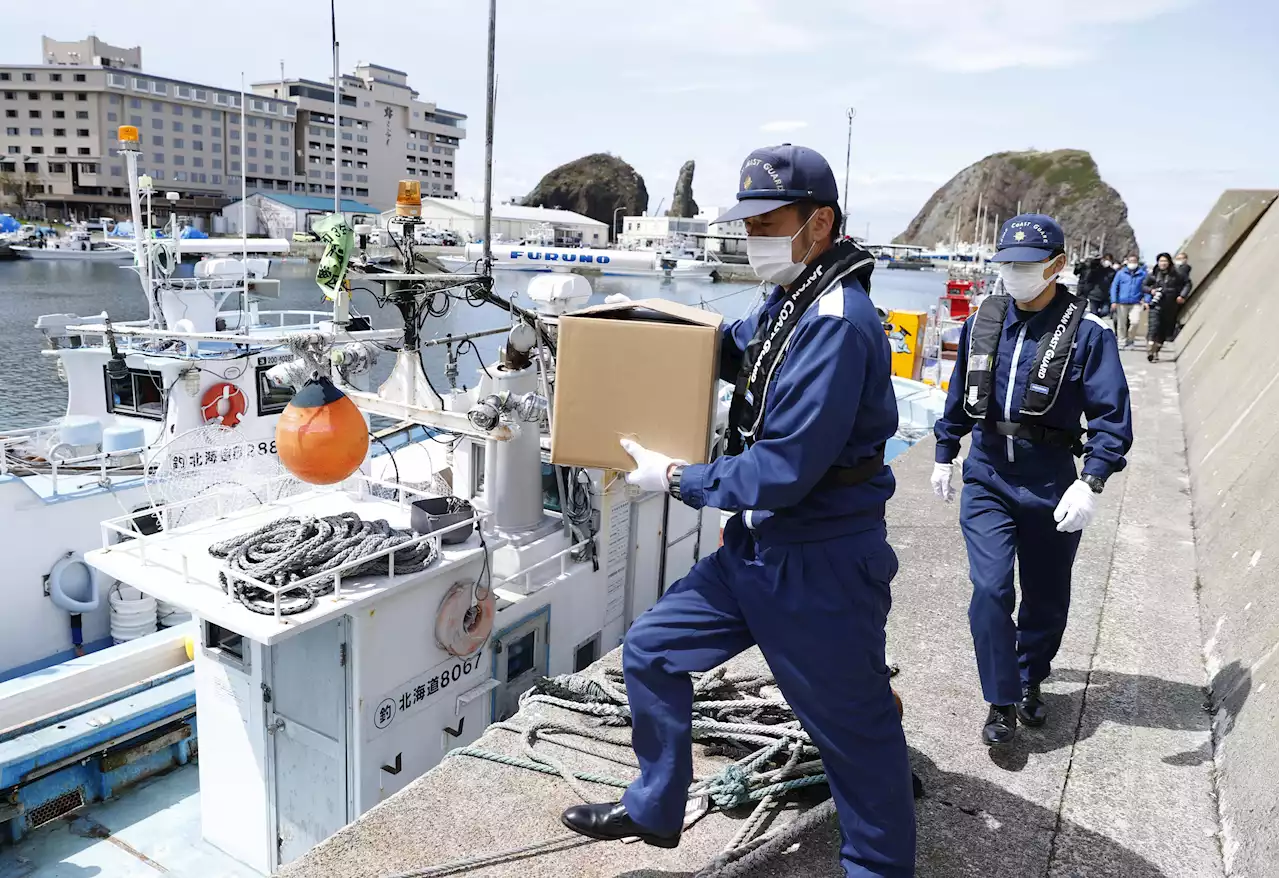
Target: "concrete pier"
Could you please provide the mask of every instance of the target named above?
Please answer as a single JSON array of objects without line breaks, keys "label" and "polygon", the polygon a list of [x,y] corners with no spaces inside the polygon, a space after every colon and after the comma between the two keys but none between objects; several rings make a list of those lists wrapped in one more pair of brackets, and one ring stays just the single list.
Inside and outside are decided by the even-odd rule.
[{"label": "concrete pier", "polygon": [[[956,519],[958,504],[942,505],[931,495],[932,442],[923,443],[893,463],[900,484],[890,511],[890,537],[901,560],[889,630],[890,650],[902,670],[893,683],[905,703],[905,726],[914,766],[928,793],[918,806],[920,876],[1221,876],[1211,784],[1210,717],[1202,708],[1205,681],[1196,605],[1190,506],[1177,407],[1166,405],[1175,383],[1174,364],[1149,365],[1135,352],[1126,353],[1140,437],[1127,470],[1108,484],[1101,515],[1085,535],[1076,569],[1070,625],[1046,693],[1052,721],[1042,730],[1021,729],[1019,742],[996,760],[977,735],[985,711],[978,685],[966,615],[969,593],[964,547]],[[285,875],[372,877],[543,840],[561,833],[559,813],[575,796],[557,779],[473,759],[453,759],[333,838]],[[484,876],[672,874],[694,873],[729,841],[739,820],[713,814],[690,830],[680,848],[669,853],[640,845],[590,845],[483,870]],[[759,875],[839,876],[833,824],[803,840],[799,849],[761,868]],[[568,764],[616,775],[619,767],[540,743]],[[502,731],[488,733],[477,746],[517,754],[519,738]],[[470,818],[466,802],[485,804]]]},{"label": "concrete pier", "polygon": [[[1069,627],[1045,693],[1051,720],[1044,729],[1020,729],[1016,745],[994,752],[979,744],[982,704],[966,616],[970,588],[955,504],[943,505],[930,494],[933,442],[925,441],[892,463],[900,485],[889,509],[890,538],[901,560],[888,631],[912,763],[927,792],[918,804],[918,876],[1157,878],[1274,875],[1276,866],[1277,344],[1276,204],[1274,191],[1218,205],[1219,233],[1205,232],[1216,250],[1188,248],[1199,279],[1194,312],[1163,363],[1148,364],[1140,350],[1122,354],[1133,396],[1136,442],[1126,470],[1109,481],[1097,519],[1085,533],[1077,562]],[[579,800],[561,779],[472,758],[451,758],[283,871],[289,878],[378,878],[532,845],[563,835],[559,813]],[[828,819],[780,846],[723,868],[704,871],[739,828],[746,814],[712,812],[687,832],[679,848],[665,851],[639,844],[567,842],[456,874],[484,876],[788,876],[839,877],[835,821]],[[631,778],[625,751],[593,744],[594,755],[538,743],[571,768]],[[510,731],[489,730],[476,746],[518,755],[522,740]],[[773,825],[784,825],[817,806],[811,798],[776,814]],[[708,774],[726,761],[695,747],[695,771]],[[521,725],[556,709],[540,707],[516,714]],[[733,663],[763,667],[754,650]],[[616,791],[600,785],[598,801],[616,798]]]}]

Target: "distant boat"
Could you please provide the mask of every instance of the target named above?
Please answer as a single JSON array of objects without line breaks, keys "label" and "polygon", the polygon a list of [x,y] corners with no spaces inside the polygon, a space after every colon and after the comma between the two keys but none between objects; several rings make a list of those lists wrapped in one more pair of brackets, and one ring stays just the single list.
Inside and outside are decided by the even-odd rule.
[{"label": "distant boat", "polygon": [[67,235],[50,240],[46,239],[45,247],[37,247],[29,245],[11,244],[10,248],[19,258],[41,260],[102,261],[122,262],[130,260],[134,257],[131,251],[108,242],[94,240],[88,229],[82,225],[72,229]]}]

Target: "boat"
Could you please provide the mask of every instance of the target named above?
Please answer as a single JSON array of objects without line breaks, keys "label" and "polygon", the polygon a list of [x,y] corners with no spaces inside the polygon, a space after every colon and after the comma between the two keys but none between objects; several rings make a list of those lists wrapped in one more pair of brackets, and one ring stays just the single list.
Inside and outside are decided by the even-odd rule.
[{"label": "boat", "polygon": [[[539,272],[568,272],[609,276],[654,277],[670,279],[714,279],[715,271],[723,265],[712,255],[703,250],[698,253],[649,250],[630,250],[550,246],[535,244],[516,243],[496,245],[492,248],[493,267],[501,270]],[[440,255],[436,257],[444,266],[459,271],[474,267],[482,255],[483,243],[469,243],[464,248],[462,255]]]},{"label": "boat", "polygon": [[133,258],[133,252],[104,240],[95,240],[90,231],[81,223],[69,230],[66,235],[44,240],[44,246],[34,246],[30,244],[11,244],[10,249],[20,258],[38,260],[65,260],[122,262]]}]

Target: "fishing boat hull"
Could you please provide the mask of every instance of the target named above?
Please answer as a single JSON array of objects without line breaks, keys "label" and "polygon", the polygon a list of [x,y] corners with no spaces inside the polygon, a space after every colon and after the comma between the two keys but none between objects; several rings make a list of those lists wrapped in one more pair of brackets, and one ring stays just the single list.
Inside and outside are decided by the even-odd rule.
[{"label": "fishing boat hull", "polygon": [[18,258],[36,260],[125,262],[132,259],[134,255],[130,251],[116,248],[104,249],[79,250],[55,248],[37,248],[21,245],[14,245],[9,247]]},{"label": "fishing boat hull", "polygon": [[[601,249],[495,244],[491,254],[494,267],[506,271],[546,272],[554,271],[629,277],[653,277],[675,279],[711,279],[720,262],[665,256],[654,251]],[[453,271],[470,271],[483,256],[482,245],[468,244],[462,255],[444,255],[437,257],[441,264]]]}]

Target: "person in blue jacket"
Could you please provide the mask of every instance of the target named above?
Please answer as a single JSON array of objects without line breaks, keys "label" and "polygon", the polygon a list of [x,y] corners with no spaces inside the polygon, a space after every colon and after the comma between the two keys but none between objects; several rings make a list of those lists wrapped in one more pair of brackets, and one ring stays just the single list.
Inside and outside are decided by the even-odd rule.
[{"label": "person in blue jacket", "polygon": [[705,672],[758,643],[781,691],[821,755],[840,819],[842,864],[847,876],[908,876],[914,874],[915,830],[912,781],[904,736],[885,658],[885,627],[898,561],[886,538],[885,505],[896,485],[883,453],[898,424],[888,342],[868,292],[875,258],[841,234],[836,178],[821,155],[807,148],[785,144],[753,151],[742,166],[737,205],[715,221],[745,220],[749,262],[759,277],[776,285],[756,313],[722,328],[720,375],[735,384],[726,454],[707,464],[687,464],[627,440],[623,444],[637,464],[626,481],[648,491],[667,491],[687,505],[732,511],[720,550],[701,560],[629,629],[623,647],[623,669],[632,712],[633,744],[642,773],[617,803],[576,806],[564,812],[564,824],[595,839],[638,838],[670,848],[679,843],[693,771],[691,749],[692,673]]},{"label": "person in blue jacket", "polygon": [[1115,329],[1125,348],[1133,347],[1134,335],[1141,318],[1141,313],[1147,307],[1144,301],[1143,283],[1147,275],[1147,268],[1140,263],[1137,253],[1130,253],[1126,258],[1125,264],[1116,271],[1110,287],[1111,307],[1115,321]]},{"label": "person in blue jacket", "polygon": [[[1048,215],[1017,215],[1003,225],[993,261],[999,264],[1002,293],[990,296],[963,326],[944,412],[935,425],[936,449],[932,486],[939,499],[953,499],[952,470],[964,436],[972,432],[970,455],[964,462],[960,522],[967,549],[973,589],[969,617],[983,696],[989,705],[981,736],[988,746],[1014,741],[1017,723],[1039,727],[1047,720],[1040,685],[1048,676],[1067,624],[1073,563],[1083,530],[1094,518],[1097,498],[1110,475],[1123,469],[1132,438],[1129,392],[1112,329],[1055,279],[1066,265],[1062,228]],[[1018,566],[1021,600],[1015,624],[1014,562]],[[1078,476],[1075,458],[1084,455]]]}]

